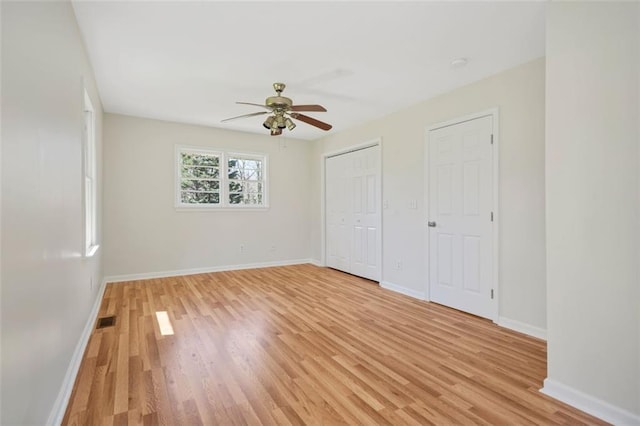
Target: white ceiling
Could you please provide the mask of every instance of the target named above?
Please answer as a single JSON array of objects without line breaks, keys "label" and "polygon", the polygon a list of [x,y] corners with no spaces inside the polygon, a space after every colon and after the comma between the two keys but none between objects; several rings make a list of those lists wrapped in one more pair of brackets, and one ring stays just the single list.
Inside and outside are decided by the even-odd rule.
[{"label": "white ceiling", "polygon": [[[265,117],[261,116],[221,123],[224,118],[260,111],[258,107],[235,105],[236,101],[263,103],[265,98],[274,94],[271,84],[277,81],[288,84],[284,95],[292,98],[295,104],[321,104],[329,110],[324,113],[307,113],[315,118],[333,124],[332,132],[343,130],[544,55],[544,32],[545,4],[541,2],[320,2],[151,2],[75,1],[74,8],[94,70],[105,111],[266,134],[261,124]],[[298,127],[291,132],[290,137],[313,139],[323,136],[325,132],[298,121]],[[451,60],[466,57],[469,64],[460,68],[451,67]]]}]

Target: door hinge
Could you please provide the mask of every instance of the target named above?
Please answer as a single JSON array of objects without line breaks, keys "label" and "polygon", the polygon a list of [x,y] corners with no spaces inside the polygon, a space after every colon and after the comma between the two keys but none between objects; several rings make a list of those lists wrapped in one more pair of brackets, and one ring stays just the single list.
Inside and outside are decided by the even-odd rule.
[{"label": "door hinge", "polygon": [[491,299],[494,299],[494,291],[495,290],[491,289]]},{"label": "door hinge", "polygon": [[493,146],[494,142],[494,136],[495,135],[491,134],[490,142]]},{"label": "door hinge", "polygon": [[494,220],[494,214],[492,211],[490,214],[490,219],[492,223]]}]

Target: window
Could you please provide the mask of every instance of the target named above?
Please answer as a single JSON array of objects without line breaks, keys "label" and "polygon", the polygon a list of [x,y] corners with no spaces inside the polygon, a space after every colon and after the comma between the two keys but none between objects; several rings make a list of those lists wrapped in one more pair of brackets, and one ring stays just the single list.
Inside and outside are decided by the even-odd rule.
[{"label": "window", "polygon": [[84,180],[84,242],[85,256],[89,257],[94,255],[98,248],[97,237],[97,185],[96,178],[97,174],[96,155],[95,114],[94,109],[89,96],[85,89],[84,95],[83,108],[83,158]]},{"label": "window", "polygon": [[262,158],[252,156],[234,155],[228,156],[228,185],[229,191],[228,198],[229,204],[236,205],[262,205],[264,196],[264,162]]},{"label": "window", "polygon": [[197,204],[220,205],[220,164],[221,154],[217,153],[202,151],[189,151],[184,150],[180,152],[180,198],[179,203],[184,204]]},{"label": "window", "polygon": [[265,155],[259,154],[234,153],[181,146],[176,146],[176,174],[177,178],[176,207],[225,208],[262,208],[267,207],[267,160]]}]

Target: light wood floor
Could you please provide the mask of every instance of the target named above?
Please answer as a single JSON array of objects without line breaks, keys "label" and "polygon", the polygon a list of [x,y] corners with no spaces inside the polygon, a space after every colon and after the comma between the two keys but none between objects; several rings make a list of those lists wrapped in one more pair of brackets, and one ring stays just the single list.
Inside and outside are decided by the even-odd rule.
[{"label": "light wood floor", "polygon": [[[99,316],[117,315],[116,326],[94,331],[87,348],[63,424],[166,424],[170,425],[289,424],[394,424],[602,424],[594,418],[538,393],[546,374],[546,342],[503,329],[491,322],[437,305],[419,301],[379,288],[375,283],[325,268],[301,265],[108,284]],[[175,334],[162,336],[154,313],[159,311],[167,311]]]}]

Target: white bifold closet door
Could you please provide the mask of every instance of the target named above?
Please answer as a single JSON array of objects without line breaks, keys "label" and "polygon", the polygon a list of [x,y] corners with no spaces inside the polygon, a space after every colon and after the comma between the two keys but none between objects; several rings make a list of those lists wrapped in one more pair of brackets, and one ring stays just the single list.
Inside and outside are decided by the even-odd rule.
[{"label": "white bifold closet door", "polygon": [[376,281],[380,280],[380,200],[381,192],[380,183],[379,144],[368,148],[326,158],[325,177],[326,256],[327,266]]}]

